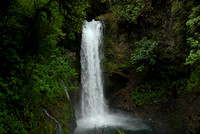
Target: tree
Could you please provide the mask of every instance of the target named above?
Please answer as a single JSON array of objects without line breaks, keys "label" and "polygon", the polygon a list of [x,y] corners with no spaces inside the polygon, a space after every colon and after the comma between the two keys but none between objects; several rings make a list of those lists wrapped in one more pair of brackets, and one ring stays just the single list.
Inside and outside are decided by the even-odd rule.
[{"label": "tree", "polygon": [[154,41],[149,40],[145,37],[143,38],[139,41],[135,43],[136,48],[135,52],[131,54],[131,60],[130,60],[132,64],[136,64],[139,65],[138,69],[136,70],[141,71],[144,67],[144,65],[154,65],[156,62],[156,60],[158,52],[158,43]]},{"label": "tree", "polygon": [[198,5],[192,8],[192,12],[189,17],[189,19],[186,24],[188,29],[188,35],[187,42],[191,47],[190,53],[187,59],[186,60],[186,64],[193,64],[198,62],[199,64],[200,56],[200,30],[199,32],[200,26],[200,5]]},{"label": "tree", "polygon": [[2,1],[0,12],[0,62],[1,60],[0,69],[0,89],[0,133],[35,133],[40,116],[37,112],[38,106],[42,105],[42,102],[46,102],[60,95],[62,91],[64,91],[60,85],[61,78],[67,86],[74,86],[77,81],[77,74],[75,69],[71,63],[70,58],[68,58],[62,53],[64,52],[70,51],[65,49],[66,44],[62,44],[61,41],[65,39],[70,40],[75,38],[75,34],[81,32],[82,25],[86,15],[85,9],[89,6],[85,0],[14,0],[9,0],[4,3]]},{"label": "tree", "polygon": [[152,2],[148,0],[122,0],[124,1],[118,0],[108,0],[109,4],[110,2],[111,7],[111,11],[113,12],[116,19],[117,20],[122,22],[126,22],[125,21],[130,23],[134,22],[132,23],[137,23],[137,19],[141,14],[152,10],[152,5],[151,7]]}]

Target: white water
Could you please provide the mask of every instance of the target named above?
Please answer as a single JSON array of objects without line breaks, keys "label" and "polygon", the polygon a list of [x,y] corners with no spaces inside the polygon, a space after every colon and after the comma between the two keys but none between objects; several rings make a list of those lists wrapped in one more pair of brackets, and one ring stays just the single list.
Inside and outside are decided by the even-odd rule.
[{"label": "white water", "polygon": [[103,92],[103,84],[101,66],[101,61],[103,57],[102,48],[103,24],[99,21],[94,21],[94,20],[90,22],[85,21],[85,25],[83,27],[82,39],[81,48],[81,83],[82,87],[81,102],[81,117],[78,119],[77,124],[78,126],[75,132],[75,133],[80,134],[82,134],[84,129],[104,128],[109,127],[113,127],[117,128],[118,127],[123,128],[129,130],[133,130],[146,129],[146,126],[141,123],[138,119],[130,117],[130,116],[119,113],[110,113],[105,102],[105,100]]},{"label": "white water", "polygon": [[64,90],[66,94],[69,101],[71,101],[69,96],[69,92],[68,94],[67,88],[64,82],[61,80],[61,84],[64,88]]},{"label": "white water", "polygon": [[91,118],[99,116],[103,116],[106,112],[106,106],[103,93],[103,87],[102,76],[101,65],[102,49],[101,51],[102,45],[102,34],[103,26],[101,22],[92,20],[94,21],[90,22],[85,21],[85,25],[83,27],[82,39],[81,50],[81,74],[82,94],[81,99],[82,106],[81,104],[82,116],[84,118]]}]

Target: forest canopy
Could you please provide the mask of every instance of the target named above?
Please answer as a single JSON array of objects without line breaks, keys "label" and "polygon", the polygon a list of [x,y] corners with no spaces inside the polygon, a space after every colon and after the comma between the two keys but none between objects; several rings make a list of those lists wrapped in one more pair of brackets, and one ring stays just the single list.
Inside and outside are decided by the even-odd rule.
[{"label": "forest canopy", "polygon": [[[178,95],[183,92],[196,90],[199,85],[200,77],[200,0],[117,0],[2,0],[0,6],[0,105],[0,134],[29,134],[36,133],[41,125],[40,119],[41,115],[38,111],[43,106],[62,95],[64,91],[61,81],[70,89],[77,89],[80,74],[69,55],[71,51],[79,52],[80,42],[80,38],[83,24],[85,19],[91,20],[101,14],[108,13],[112,14],[112,22],[107,21],[105,24],[110,28],[108,34],[104,38],[107,42],[105,49],[105,65],[108,69],[109,76],[113,73],[120,74],[127,71],[134,70],[140,75],[139,83],[135,89],[131,89],[130,93],[138,106],[149,103],[153,103],[157,104],[166,98],[172,97],[176,99]],[[115,41],[119,41],[122,46],[128,42],[128,52],[125,54],[121,52],[115,52]],[[168,52],[161,50],[172,46]],[[119,35],[120,40],[114,38]],[[172,42],[168,43],[170,39],[174,38]]]},{"label": "forest canopy", "polygon": [[83,21],[86,17],[86,10],[89,6],[85,0],[5,0],[1,2],[0,15],[0,62],[1,60],[0,69],[0,117],[0,133],[13,133],[17,134],[30,133],[36,133],[39,117],[37,112],[41,103],[43,104],[62,93],[64,89],[60,85],[61,79],[69,87],[77,84],[77,72],[72,63],[70,58],[66,56],[67,50],[67,44],[61,42],[70,42],[70,40],[74,40],[79,32],[80,35],[82,29]]}]

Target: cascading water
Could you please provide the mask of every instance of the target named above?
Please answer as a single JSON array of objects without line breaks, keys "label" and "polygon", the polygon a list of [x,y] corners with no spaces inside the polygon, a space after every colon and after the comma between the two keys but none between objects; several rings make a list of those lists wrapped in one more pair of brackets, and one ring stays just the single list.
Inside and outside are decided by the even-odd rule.
[{"label": "cascading water", "polygon": [[61,80],[61,86],[65,87],[64,88],[65,93],[66,93],[68,100],[71,101],[69,95],[68,90],[67,92],[67,88],[64,82]]},{"label": "cascading water", "polygon": [[85,25],[83,27],[82,41],[81,48],[81,72],[82,70],[81,77],[82,91],[81,102],[82,118],[86,118],[90,117],[91,118],[99,116],[103,116],[106,111],[106,106],[103,93],[103,87],[101,65],[101,60],[103,55],[101,50],[102,46],[102,33],[103,27],[102,23],[98,21],[94,21],[90,22],[85,21]]},{"label": "cascading water", "polygon": [[[112,133],[111,130],[115,129],[130,130],[130,134],[131,133],[137,131],[146,131],[147,127],[138,119],[132,116],[127,115],[120,112],[114,113],[109,111],[105,102],[103,91],[103,84],[101,66],[101,61],[103,57],[102,48],[103,42],[102,44],[103,25],[100,21],[96,21],[92,20],[91,22],[85,21],[85,25],[83,27],[82,39],[81,48],[81,83],[82,87],[81,102],[81,115],[78,116],[77,125],[77,129],[75,130],[75,134],[93,134],[95,129],[99,129],[104,128],[106,133]],[[127,130],[126,132],[127,134],[129,133]],[[148,134],[150,133],[145,133]]]}]

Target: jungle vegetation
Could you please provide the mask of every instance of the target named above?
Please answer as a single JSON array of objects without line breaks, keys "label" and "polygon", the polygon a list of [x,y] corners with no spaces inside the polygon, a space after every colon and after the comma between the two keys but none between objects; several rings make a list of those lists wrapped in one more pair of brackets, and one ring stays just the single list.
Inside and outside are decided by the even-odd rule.
[{"label": "jungle vegetation", "polygon": [[[60,84],[61,79],[71,89],[75,89],[78,83],[79,70],[67,55],[71,51],[79,52],[81,30],[85,19],[90,19],[106,12],[112,12],[114,15],[114,20],[120,25],[140,25],[142,20],[148,23],[151,14],[155,25],[159,24],[160,16],[154,14],[160,11],[154,5],[164,2],[161,0],[68,0],[2,0],[0,6],[0,133],[19,134],[29,134],[36,133],[39,128],[40,123],[40,115],[37,110],[43,105],[64,93],[64,89]],[[138,105],[140,106],[149,102],[157,104],[165,97],[172,96],[175,98],[180,94],[184,92],[192,92],[198,89],[200,78],[200,4],[199,0],[164,0],[172,3],[171,12],[171,16],[176,18],[173,29],[178,40],[178,35],[184,36],[183,41],[177,41],[179,45],[173,49],[173,52],[170,57],[162,57],[162,38],[160,38],[160,33],[151,32],[139,38],[135,43],[131,44],[133,48],[127,62],[123,64],[123,67],[134,69],[142,75],[141,80],[137,87],[133,90],[131,94]],[[104,54],[111,73],[116,71],[116,64],[112,64],[112,52]],[[96,8],[99,4],[103,8]]]}]

